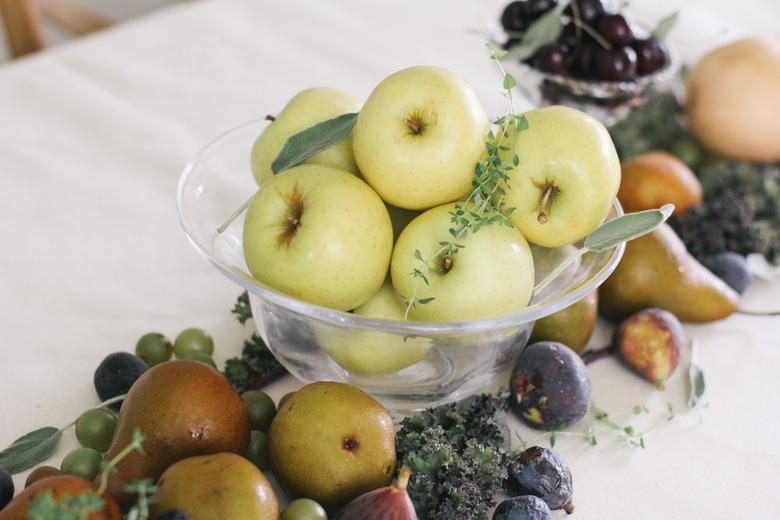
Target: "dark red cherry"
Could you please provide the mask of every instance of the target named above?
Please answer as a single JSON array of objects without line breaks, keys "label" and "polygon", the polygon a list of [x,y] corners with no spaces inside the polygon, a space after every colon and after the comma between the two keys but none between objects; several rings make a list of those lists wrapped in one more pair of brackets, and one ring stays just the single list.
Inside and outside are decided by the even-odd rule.
[{"label": "dark red cherry", "polygon": [[561,75],[568,75],[569,73],[567,66],[567,54],[563,45],[559,43],[544,46],[537,54],[534,59],[534,66],[540,70],[551,73]]},{"label": "dark red cherry", "polygon": [[670,59],[667,46],[662,42],[650,39],[636,41],[632,46],[637,55],[637,71],[639,75],[646,75],[657,71],[663,68],[668,64]]},{"label": "dark red cherry", "polygon": [[503,11],[501,18],[501,24],[505,31],[512,32],[525,31],[532,20],[528,16],[527,18],[525,7],[526,2],[524,1],[517,0],[508,4]]},{"label": "dark red cherry", "polygon": [[573,18],[574,12],[572,5],[576,3],[576,5],[580,20],[592,25],[596,20],[600,16],[606,11],[601,0],[573,0],[569,6],[564,11],[565,14]]},{"label": "dark red cherry", "polygon": [[598,48],[592,60],[592,66],[596,76],[599,79],[611,81],[630,81],[636,78],[637,62],[637,53],[630,47],[615,47],[611,50],[607,50],[602,48]]},{"label": "dark red cherry", "polygon": [[558,0],[526,0],[525,4],[525,8],[526,14],[530,17],[535,19],[539,17],[550,10],[558,4]]},{"label": "dark red cherry", "polygon": [[633,32],[630,26],[624,16],[619,14],[611,14],[600,19],[598,26],[599,33],[610,43],[614,45],[629,45],[633,39]]}]

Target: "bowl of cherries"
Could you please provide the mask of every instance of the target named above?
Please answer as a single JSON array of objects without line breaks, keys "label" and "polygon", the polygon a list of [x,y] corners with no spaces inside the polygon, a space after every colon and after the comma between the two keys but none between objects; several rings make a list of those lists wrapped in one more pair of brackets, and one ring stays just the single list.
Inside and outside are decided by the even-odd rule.
[{"label": "bowl of cherries", "polygon": [[662,18],[653,29],[626,17],[622,12],[610,12],[602,0],[515,0],[505,6],[500,18],[503,48],[507,51],[503,59],[504,66],[518,77],[518,85],[536,105],[565,104],[587,112],[609,125],[628,115],[631,108],[644,102],[673,76],[674,60],[664,39],[676,21],[677,13]]}]

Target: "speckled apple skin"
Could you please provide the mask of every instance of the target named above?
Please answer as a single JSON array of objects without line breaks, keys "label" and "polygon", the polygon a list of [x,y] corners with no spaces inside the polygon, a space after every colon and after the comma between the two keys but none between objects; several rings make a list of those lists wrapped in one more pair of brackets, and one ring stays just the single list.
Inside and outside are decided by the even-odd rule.
[{"label": "speckled apple skin", "polygon": [[[379,290],[387,274],[393,243],[393,233],[389,215],[384,203],[366,183],[347,172],[314,165],[301,165],[276,175],[263,185],[248,208],[244,224],[243,241],[244,254],[250,271],[255,278],[279,291],[314,304],[345,311],[360,306]],[[291,212],[291,199],[296,199],[300,215],[299,226],[290,234],[287,220]]]}]

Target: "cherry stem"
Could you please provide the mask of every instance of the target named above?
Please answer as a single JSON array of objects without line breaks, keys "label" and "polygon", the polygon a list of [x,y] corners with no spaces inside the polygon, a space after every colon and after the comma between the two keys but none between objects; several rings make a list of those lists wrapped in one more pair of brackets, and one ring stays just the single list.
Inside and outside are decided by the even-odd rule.
[{"label": "cherry stem", "polygon": [[582,360],[586,365],[607,357],[613,355],[616,350],[614,346],[610,345],[599,349],[587,351],[581,355]]}]

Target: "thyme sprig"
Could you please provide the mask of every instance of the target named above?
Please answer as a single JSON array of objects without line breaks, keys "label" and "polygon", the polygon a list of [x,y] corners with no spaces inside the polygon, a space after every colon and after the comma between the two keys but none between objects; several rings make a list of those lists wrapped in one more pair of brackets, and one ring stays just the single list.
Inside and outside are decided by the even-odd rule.
[{"label": "thyme sprig", "polygon": [[520,160],[516,154],[510,154],[512,147],[508,145],[518,133],[528,128],[528,122],[524,115],[517,115],[512,90],[517,84],[513,76],[506,72],[500,60],[508,53],[487,42],[486,46],[503,79],[502,88],[506,103],[505,113],[494,121],[495,128],[488,132],[485,143],[485,152],[476,165],[472,188],[465,200],[456,204],[449,213],[451,226],[448,230],[449,236],[447,240],[439,242],[439,249],[429,258],[425,258],[419,250],[415,250],[414,255],[419,264],[409,274],[415,281],[412,294],[408,297],[402,296],[405,301],[405,318],[407,320],[409,311],[418,304],[426,304],[436,299],[432,297],[417,298],[421,283],[430,286],[429,275],[434,272],[448,272],[455,257],[464,246],[461,242],[470,232],[475,233],[485,226],[496,224],[501,224],[510,227],[514,226],[509,217],[516,208],[506,206],[505,197],[510,185],[510,174],[519,166]]}]

